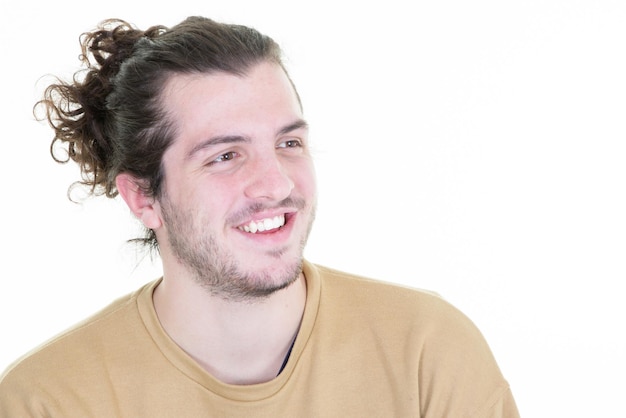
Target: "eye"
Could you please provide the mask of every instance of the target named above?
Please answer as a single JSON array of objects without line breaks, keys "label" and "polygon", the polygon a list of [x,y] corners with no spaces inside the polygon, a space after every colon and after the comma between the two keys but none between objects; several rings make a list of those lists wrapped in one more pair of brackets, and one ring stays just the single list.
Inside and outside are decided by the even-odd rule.
[{"label": "eye", "polygon": [[212,163],[217,163],[229,161],[233,160],[237,155],[237,153],[233,151],[232,151],[221,154],[214,161],[213,159]]},{"label": "eye", "polygon": [[295,139],[291,139],[283,142],[279,143],[277,147],[280,148],[295,148],[302,147],[302,142],[299,140]]}]

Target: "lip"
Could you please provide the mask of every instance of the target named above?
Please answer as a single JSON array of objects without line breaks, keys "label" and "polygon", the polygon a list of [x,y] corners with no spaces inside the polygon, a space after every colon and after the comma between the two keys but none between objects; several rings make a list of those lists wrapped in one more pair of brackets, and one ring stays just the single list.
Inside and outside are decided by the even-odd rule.
[{"label": "lip", "polygon": [[277,216],[285,216],[285,223],[287,223],[288,218],[293,216],[294,213],[297,212],[297,209],[289,208],[279,208],[274,210],[258,212],[253,215],[253,217],[247,219],[235,227],[237,228],[241,227],[250,223],[251,222],[259,222],[265,219],[271,219]]},{"label": "lip", "polygon": [[[255,213],[251,218],[233,228],[238,233],[244,238],[248,240],[252,240],[260,244],[277,245],[286,243],[289,239],[297,218],[297,210],[292,208],[281,208],[272,210]],[[251,222],[258,222],[268,218],[273,218],[277,216],[284,216],[285,222],[281,227],[267,231],[253,233],[247,232],[241,229],[244,225],[248,225]]]}]

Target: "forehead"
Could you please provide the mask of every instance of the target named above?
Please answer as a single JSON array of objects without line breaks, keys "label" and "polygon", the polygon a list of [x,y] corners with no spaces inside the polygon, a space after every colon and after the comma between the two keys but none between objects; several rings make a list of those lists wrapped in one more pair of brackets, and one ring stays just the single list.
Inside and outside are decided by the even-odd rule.
[{"label": "forehead", "polygon": [[[263,127],[259,125],[283,124],[291,119],[302,118],[302,113],[299,100],[294,88],[283,68],[276,63],[262,62],[250,68],[246,74],[238,75],[222,72],[172,75],[167,81],[162,96],[162,105],[179,135],[185,136],[208,130],[214,131]],[[210,132],[215,134],[220,132]]]}]

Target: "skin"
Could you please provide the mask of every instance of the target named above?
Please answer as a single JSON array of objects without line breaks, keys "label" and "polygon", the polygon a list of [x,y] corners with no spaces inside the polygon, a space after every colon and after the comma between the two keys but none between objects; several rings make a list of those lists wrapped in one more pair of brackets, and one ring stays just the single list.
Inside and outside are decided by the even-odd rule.
[{"label": "skin", "polygon": [[[230,384],[250,384],[268,381],[275,377],[298,329],[306,297],[306,282],[301,270],[302,252],[314,218],[316,195],[315,175],[308,147],[308,131],[297,96],[283,69],[276,64],[264,62],[253,66],[244,77],[224,73],[172,75],[163,91],[162,104],[177,128],[176,138],[163,157],[165,177],[163,194],[157,201],[144,194],[138,185],[142,182],[127,174],[119,174],[116,182],[118,190],[133,212],[147,227],[155,231],[160,247],[164,276],[153,297],[157,314],[165,330],[175,342],[216,378]],[[286,219],[283,226],[254,234],[243,229],[277,217]]]}]

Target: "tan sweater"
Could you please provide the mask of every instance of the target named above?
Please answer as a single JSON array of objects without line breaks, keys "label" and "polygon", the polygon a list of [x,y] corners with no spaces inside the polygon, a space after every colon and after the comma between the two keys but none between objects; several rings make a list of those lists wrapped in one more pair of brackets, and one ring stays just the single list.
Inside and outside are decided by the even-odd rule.
[{"label": "tan sweater", "polygon": [[170,339],[159,324],[152,301],[152,293],[158,281],[149,284],[46,343],[8,368],[0,379],[0,417],[43,417],[229,417],[233,416],[280,417],[519,417],[509,388],[480,332],[463,314],[436,295],[357,277],[306,263],[304,271],[307,282],[307,300],[301,328],[286,367],[278,377],[266,383],[246,386],[227,385],[209,375]]}]

